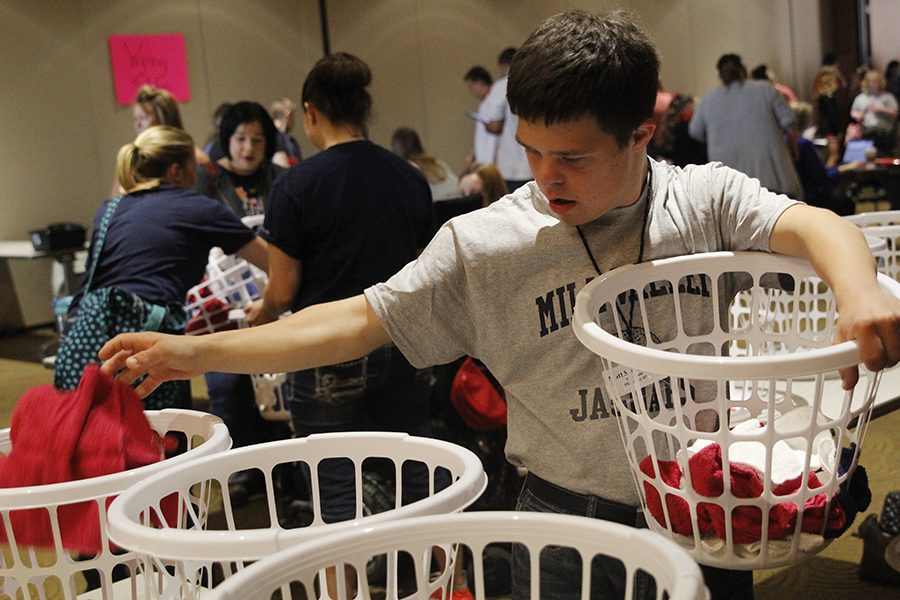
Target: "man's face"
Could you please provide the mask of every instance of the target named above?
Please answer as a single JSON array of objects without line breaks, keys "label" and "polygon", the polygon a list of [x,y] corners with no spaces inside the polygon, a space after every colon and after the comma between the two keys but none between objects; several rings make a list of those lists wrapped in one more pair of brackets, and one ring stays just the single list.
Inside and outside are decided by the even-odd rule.
[{"label": "man's face", "polygon": [[484,100],[491,87],[482,81],[474,80],[465,80],[466,85],[471,94],[479,100]]},{"label": "man's face", "polygon": [[229,139],[230,164],[233,170],[240,175],[249,175],[255,173],[265,157],[266,145],[266,140],[261,123],[257,121],[251,121],[238,125]]},{"label": "man's face", "polygon": [[133,116],[133,126],[136,133],[140,133],[152,126],[159,124],[156,119],[155,114],[150,106],[139,103],[135,103],[132,108]]},{"label": "man's face", "polygon": [[615,208],[629,205],[638,200],[646,173],[646,145],[654,129],[652,121],[643,122],[633,134],[625,148],[620,148],[613,136],[602,131],[593,116],[587,116],[576,120],[546,125],[542,118],[532,121],[518,119],[517,139],[524,148],[535,180],[549,201],[551,209],[561,221],[571,225],[582,225],[595,220]]}]

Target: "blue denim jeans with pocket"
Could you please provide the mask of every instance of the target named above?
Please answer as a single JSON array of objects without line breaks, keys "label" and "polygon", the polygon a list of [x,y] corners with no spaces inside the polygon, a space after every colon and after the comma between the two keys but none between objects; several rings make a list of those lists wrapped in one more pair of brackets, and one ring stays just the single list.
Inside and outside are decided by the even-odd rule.
[{"label": "blue denim jeans with pocket", "polygon": [[[540,571],[540,599],[545,600],[572,600],[581,598],[582,561],[579,553],[573,548],[549,545],[543,548],[539,557]],[[591,599],[613,599],[624,598],[626,572],[623,563],[614,556],[595,556],[587,567],[591,569]],[[512,599],[517,600],[530,598],[530,570],[528,550],[522,545],[514,544],[512,554]],[[538,497],[530,489],[522,488],[515,510],[567,514],[564,509]],[[645,576],[639,575],[635,579],[632,599],[637,600],[656,599],[655,583]]]},{"label": "blue denim jeans with pocket", "polygon": [[[576,600],[581,598],[580,590],[582,567],[580,555],[574,549],[556,546],[547,546],[542,550],[540,558],[540,600]],[[753,600],[753,571],[738,571],[700,565],[704,580],[710,592],[712,600]],[[626,576],[625,567],[617,558],[598,556],[591,561],[591,599],[624,599]],[[528,550],[523,546],[514,543],[512,554],[512,600],[530,599],[529,564]],[[515,510],[569,514],[570,512],[540,498],[527,488],[522,489]],[[656,599],[657,595],[656,585],[652,578],[640,571],[635,578],[630,600]]]},{"label": "blue denim jeans with pocket", "polygon": [[[288,374],[285,389],[296,437],[300,438],[317,433],[361,431],[396,431],[418,436],[431,436],[431,403],[432,387],[430,370],[418,370],[410,364],[393,344],[388,344],[357,360]],[[319,465],[319,493],[322,500],[323,518],[327,523],[353,519],[356,512],[354,487],[355,477],[352,461],[344,459],[328,459]],[[427,497],[429,488],[429,475],[422,464],[403,464],[403,503]],[[450,482],[438,480],[438,489]]]}]

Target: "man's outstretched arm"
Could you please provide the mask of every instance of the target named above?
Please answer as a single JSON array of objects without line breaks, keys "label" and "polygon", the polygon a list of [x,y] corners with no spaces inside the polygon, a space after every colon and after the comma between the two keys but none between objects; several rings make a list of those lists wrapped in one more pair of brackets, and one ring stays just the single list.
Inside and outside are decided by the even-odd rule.
[{"label": "man's outstretched arm", "polygon": [[[860,229],[830,211],[797,204],[787,209],[779,218],[771,235],[770,246],[773,251],[807,258],[821,277],[828,283],[834,293],[840,317],[837,326],[836,342],[854,340],[858,343],[862,361],[871,371],[893,366],[900,361],[900,301],[882,292],[876,282],[875,263]],[[854,368],[841,371],[844,387],[848,389],[857,382],[858,371]]]},{"label": "man's outstretched arm", "polygon": [[175,379],[188,379],[208,371],[240,373],[289,372],[348,361],[363,356],[391,340],[362,294],[346,299],[309,307],[287,318],[261,326],[200,336],[178,336],[147,332],[119,334],[100,350],[99,357],[105,361],[102,370],[111,375],[121,372],[118,376],[129,383],[146,374],[147,378],[137,388],[138,395],[145,396],[163,382]]}]

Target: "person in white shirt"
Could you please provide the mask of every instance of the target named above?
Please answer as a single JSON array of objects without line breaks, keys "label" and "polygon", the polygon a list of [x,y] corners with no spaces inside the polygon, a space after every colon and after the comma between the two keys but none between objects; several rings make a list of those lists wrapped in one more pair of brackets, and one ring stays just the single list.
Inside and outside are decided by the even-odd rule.
[{"label": "person in white shirt", "polygon": [[473,149],[466,158],[467,167],[477,164],[493,164],[495,160],[498,138],[495,134],[489,132],[486,127],[484,112],[487,98],[493,83],[493,79],[489,72],[483,67],[479,65],[471,68],[464,76],[464,81],[471,94],[479,100],[479,105],[476,113],[469,113],[475,120],[473,144]]},{"label": "person in white shirt", "polygon": [[508,190],[512,192],[532,179],[531,170],[524,150],[515,138],[519,118],[512,112],[507,101],[507,75],[511,61],[516,52],[515,48],[508,48],[502,51],[498,59],[498,66],[501,76],[494,84],[484,103],[484,114],[490,121],[486,126],[488,131],[499,136],[495,163],[507,184]]}]

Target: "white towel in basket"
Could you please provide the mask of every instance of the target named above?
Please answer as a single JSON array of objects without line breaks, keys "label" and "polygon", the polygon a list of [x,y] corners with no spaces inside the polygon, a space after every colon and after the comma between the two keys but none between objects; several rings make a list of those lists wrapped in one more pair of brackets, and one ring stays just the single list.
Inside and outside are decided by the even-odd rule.
[{"label": "white towel in basket", "polygon": [[[775,430],[781,438],[772,445],[772,470],[767,472],[766,444],[760,441],[741,441],[732,443],[728,449],[728,459],[731,464],[742,464],[755,469],[762,477],[768,472],[773,486],[798,478],[803,474],[806,458],[806,430],[811,421],[812,407],[800,407],[777,417],[773,424]],[[820,471],[826,466],[833,464],[836,448],[834,440],[827,429],[818,433],[813,440],[809,469],[813,471]],[[760,437],[764,423],[755,418],[749,418],[737,424],[731,429],[731,433],[737,436]],[[678,459],[683,469],[687,468],[689,458],[716,441],[700,438],[687,447],[687,453],[679,452]]]}]

